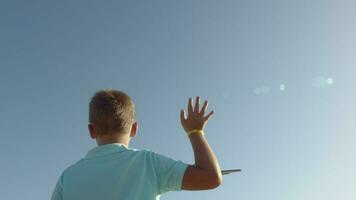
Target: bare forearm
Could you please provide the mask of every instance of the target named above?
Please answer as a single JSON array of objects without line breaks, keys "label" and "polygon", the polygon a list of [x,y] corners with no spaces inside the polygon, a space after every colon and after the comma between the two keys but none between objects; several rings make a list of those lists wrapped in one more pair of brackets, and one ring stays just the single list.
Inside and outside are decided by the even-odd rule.
[{"label": "bare forearm", "polygon": [[217,159],[209,144],[204,135],[200,134],[191,134],[190,133],[189,138],[191,142],[194,153],[195,159],[195,165],[200,168],[221,176],[221,170]]}]

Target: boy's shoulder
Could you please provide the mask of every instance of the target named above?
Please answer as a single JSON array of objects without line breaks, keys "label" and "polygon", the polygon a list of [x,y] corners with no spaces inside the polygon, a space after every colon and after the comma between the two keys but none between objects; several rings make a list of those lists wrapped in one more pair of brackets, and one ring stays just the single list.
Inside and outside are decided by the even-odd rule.
[{"label": "boy's shoulder", "polygon": [[[131,148],[131,147],[127,149],[128,151],[129,152],[136,155],[137,156],[141,156],[146,158],[144,159],[155,160],[157,157],[164,156],[160,154],[151,149],[147,148]],[[88,158],[84,157],[80,159],[66,167],[63,171],[63,174],[67,173],[73,170],[80,168],[80,166],[86,163],[86,161],[90,160],[92,159],[86,159]]]}]

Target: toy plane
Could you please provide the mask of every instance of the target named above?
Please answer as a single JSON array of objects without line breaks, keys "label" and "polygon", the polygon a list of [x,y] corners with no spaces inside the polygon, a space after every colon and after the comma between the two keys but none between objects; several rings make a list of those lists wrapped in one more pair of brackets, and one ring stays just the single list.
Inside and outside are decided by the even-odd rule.
[{"label": "toy plane", "polygon": [[231,169],[229,170],[221,170],[222,175],[226,175],[234,172],[241,172],[241,169]]}]

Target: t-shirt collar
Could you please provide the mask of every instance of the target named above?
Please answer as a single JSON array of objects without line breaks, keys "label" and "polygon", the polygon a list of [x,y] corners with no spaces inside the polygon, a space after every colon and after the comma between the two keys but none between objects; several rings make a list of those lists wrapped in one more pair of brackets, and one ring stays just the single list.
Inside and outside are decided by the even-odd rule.
[{"label": "t-shirt collar", "polygon": [[123,151],[128,150],[128,148],[125,144],[119,143],[110,143],[108,144],[100,145],[89,150],[85,157],[85,158],[89,158],[101,156],[105,155],[119,152]]}]

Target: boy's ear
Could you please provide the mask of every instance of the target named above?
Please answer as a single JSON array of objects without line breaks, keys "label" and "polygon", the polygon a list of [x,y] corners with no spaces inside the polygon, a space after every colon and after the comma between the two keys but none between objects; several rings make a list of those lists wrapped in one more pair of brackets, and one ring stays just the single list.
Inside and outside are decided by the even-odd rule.
[{"label": "boy's ear", "polygon": [[95,127],[93,124],[89,123],[88,125],[88,129],[91,137],[93,139],[95,139],[97,135]]},{"label": "boy's ear", "polygon": [[139,123],[135,122],[132,124],[130,136],[131,138],[135,137],[138,131],[138,124]]}]

